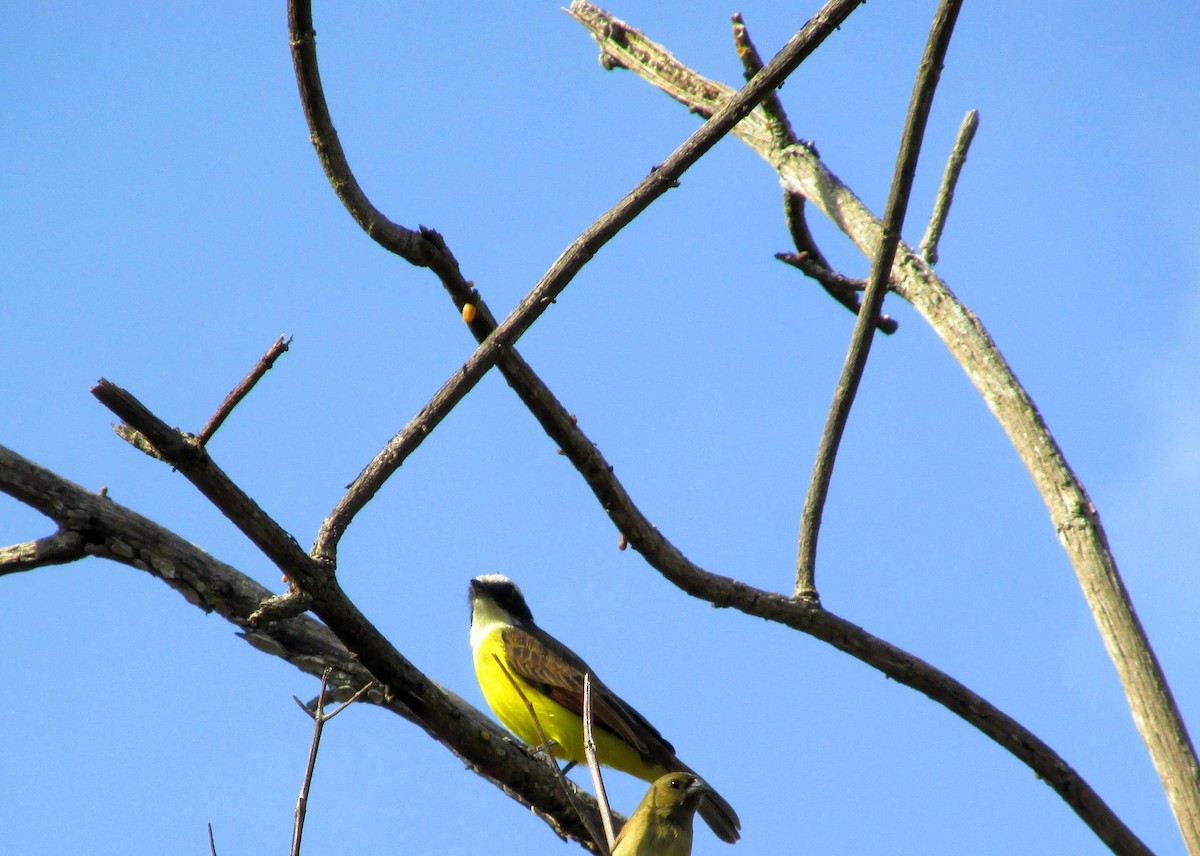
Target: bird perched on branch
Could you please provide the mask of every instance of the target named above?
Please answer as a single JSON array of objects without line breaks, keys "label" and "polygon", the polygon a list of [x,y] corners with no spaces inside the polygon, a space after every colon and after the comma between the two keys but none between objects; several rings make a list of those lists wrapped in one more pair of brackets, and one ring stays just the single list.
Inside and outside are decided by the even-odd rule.
[{"label": "bird perched on branch", "polygon": [[712,792],[704,780],[692,773],[674,772],[662,776],[651,785],[638,807],[617,836],[611,856],[691,856],[693,837],[693,818],[704,797]]},{"label": "bird perched on branch", "polygon": [[[671,744],[639,713],[608,688],[579,656],[537,626],[519,588],[506,576],[491,574],[474,578],[470,584],[471,620],[470,636],[476,675],[485,698],[500,722],[529,745],[540,746],[539,724],[556,759],[577,763],[585,761],[582,720],[584,675],[590,672],[593,728],[599,762],[652,783],[668,772],[695,773],[677,757]],[[720,839],[732,843],[739,839],[740,821],[730,804],[707,785],[699,796],[699,813]],[[537,721],[530,715],[525,699],[533,706]]]}]

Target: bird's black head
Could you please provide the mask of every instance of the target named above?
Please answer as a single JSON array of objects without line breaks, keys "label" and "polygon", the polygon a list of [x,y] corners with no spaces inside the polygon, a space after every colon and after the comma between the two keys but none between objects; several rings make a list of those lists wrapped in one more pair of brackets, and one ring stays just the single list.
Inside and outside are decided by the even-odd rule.
[{"label": "bird's black head", "polygon": [[505,576],[498,574],[487,574],[472,579],[470,583],[470,598],[473,604],[475,598],[481,595],[490,599],[500,608],[518,621],[533,624],[533,617],[522,593],[515,583]]}]

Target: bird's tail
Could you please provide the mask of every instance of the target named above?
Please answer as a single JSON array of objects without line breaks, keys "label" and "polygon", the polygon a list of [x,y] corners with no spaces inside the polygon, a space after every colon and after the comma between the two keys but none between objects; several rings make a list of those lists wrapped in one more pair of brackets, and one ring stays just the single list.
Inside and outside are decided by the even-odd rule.
[{"label": "bird's tail", "polygon": [[698,812],[717,837],[728,843],[736,843],[740,837],[740,820],[732,806],[702,777],[676,757],[671,759],[673,769],[696,775],[708,784],[708,788],[699,805]]},{"label": "bird's tail", "polygon": [[701,816],[716,835],[722,840],[729,843],[735,843],[740,838],[740,820],[731,805],[715,791],[711,790],[703,796],[698,811]]}]

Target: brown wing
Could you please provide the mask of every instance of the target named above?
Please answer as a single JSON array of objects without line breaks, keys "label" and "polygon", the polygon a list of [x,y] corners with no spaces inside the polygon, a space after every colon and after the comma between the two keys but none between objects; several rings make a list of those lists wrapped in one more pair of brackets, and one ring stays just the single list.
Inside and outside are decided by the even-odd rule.
[{"label": "brown wing", "polygon": [[[564,645],[535,626],[527,630],[511,626],[501,631],[510,666],[521,678],[577,715],[582,716],[584,672],[591,672],[593,725],[608,731],[631,746],[650,762],[673,771],[694,772],[675,755],[674,749],[646,719],[603,684],[585,662]],[[718,837],[729,843],[739,840],[740,820],[730,804],[713,790],[702,798],[699,812]]]},{"label": "brown wing", "polygon": [[510,665],[521,678],[572,712],[582,717],[583,704],[584,672],[591,672],[593,725],[608,731],[629,744],[649,761],[669,767],[678,762],[673,748],[646,719],[603,684],[584,661],[555,639],[538,628],[525,629],[511,626],[503,629],[502,636]]}]

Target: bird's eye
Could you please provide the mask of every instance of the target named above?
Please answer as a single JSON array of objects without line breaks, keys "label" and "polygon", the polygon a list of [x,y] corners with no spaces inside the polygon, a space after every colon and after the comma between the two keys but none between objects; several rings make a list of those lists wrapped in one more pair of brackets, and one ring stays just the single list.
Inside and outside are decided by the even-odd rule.
[{"label": "bird's eye", "polygon": [[674,778],[670,780],[669,785],[673,790],[679,790],[685,787],[685,781],[681,778]]}]

